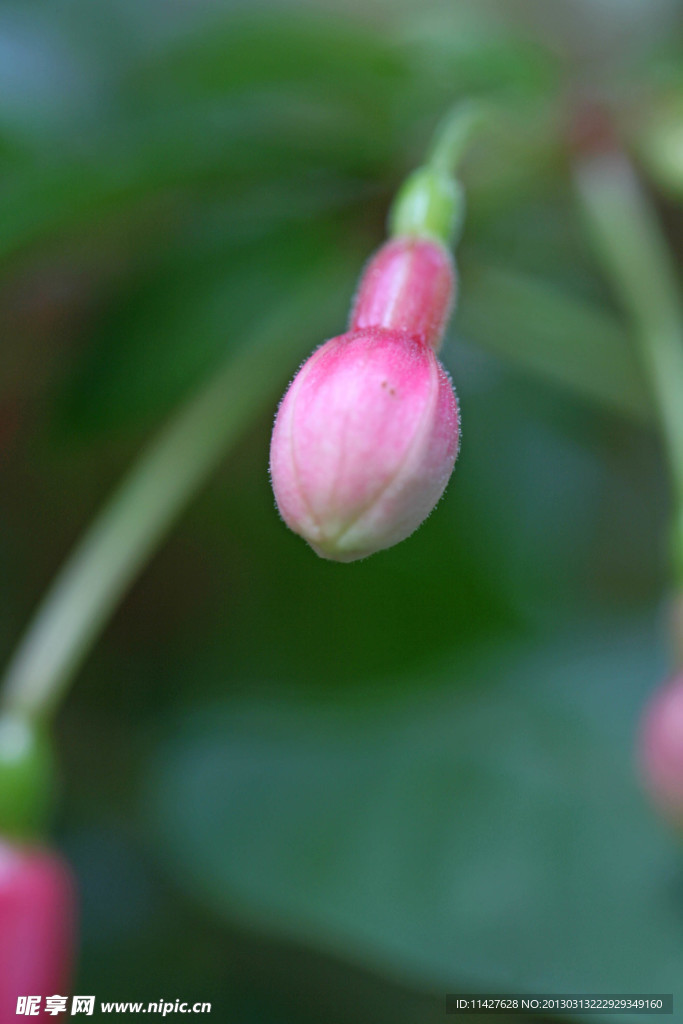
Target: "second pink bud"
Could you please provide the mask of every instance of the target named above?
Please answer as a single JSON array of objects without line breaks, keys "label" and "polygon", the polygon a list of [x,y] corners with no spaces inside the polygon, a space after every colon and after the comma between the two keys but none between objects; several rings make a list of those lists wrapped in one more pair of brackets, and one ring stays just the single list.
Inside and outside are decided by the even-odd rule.
[{"label": "second pink bud", "polygon": [[[34,1011],[29,999],[41,1006],[47,996],[68,994],[73,952],[75,925],[75,886],[69,871],[59,857],[45,849],[16,845],[0,839],[0,1024],[9,1024],[17,1019],[19,1000],[24,999],[24,1012],[33,1017]],[[54,1019],[46,1014],[36,1012],[35,1016],[42,1020]]]}]

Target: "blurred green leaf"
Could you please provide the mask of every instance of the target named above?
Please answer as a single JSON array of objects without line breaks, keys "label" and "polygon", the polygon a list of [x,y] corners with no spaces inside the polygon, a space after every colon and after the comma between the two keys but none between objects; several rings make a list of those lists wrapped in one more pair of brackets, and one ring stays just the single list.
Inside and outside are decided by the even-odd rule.
[{"label": "blurred green leaf", "polygon": [[197,198],[212,194],[235,196],[234,190],[296,173],[308,178],[320,168],[331,167],[350,174],[365,174],[381,153],[383,145],[369,123],[364,130],[345,109],[324,107],[312,96],[309,102],[288,103],[286,97],[266,96],[225,107],[177,108],[155,118],[137,118],[120,131],[112,130],[91,140],[81,152],[37,162],[5,176],[0,193],[0,220],[4,226],[0,240],[0,260],[7,261],[28,247],[52,242],[55,236],[87,228],[92,232],[116,216],[137,215],[143,209],[177,205],[178,198]]},{"label": "blurred green leaf", "polygon": [[[230,220],[224,226],[226,239],[177,239],[171,251],[164,254],[160,264],[137,276],[128,293],[114,295],[108,306],[100,311],[99,323],[69,379],[61,408],[60,423],[90,435],[125,424],[129,426],[164,413],[193,386],[209,375],[231,348],[238,346],[256,318],[297,292],[318,264],[335,259],[342,263],[343,246],[330,222],[319,217],[313,224],[296,222],[296,198],[290,195],[292,223],[287,224],[283,211],[277,219],[271,215],[270,232],[251,225],[256,238],[232,237]],[[330,311],[342,307],[344,294],[329,294]],[[285,229],[275,230],[285,220]]]},{"label": "blurred green leaf", "polygon": [[481,265],[466,265],[462,284],[462,305],[457,315],[456,328],[462,336],[597,403],[621,413],[641,419],[652,419],[652,404],[639,366],[635,348],[618,320],[602,309],[543,281],[521,274]]},{"label": "blurred green leaf", "polygon": [[300,9],[269,10],[266,14],[239,14],[212,18],[197,31],[189,33],[159,56],[142,66],[128,85],[137,102],[141,96],[161,94],[164,99],[176,91],[184,97],[222,96],[255,88],[306,86],[327,99],[343,97],[376,112],[394,98],[398,89],[408,83],[408,63],[387,36],[331,12],[321,13]]},{"label": "blurred green leaf", "polygon": [[91,230],[104,220],[178,193],[195,194],[211,188],[224,193],[234,181],[279,181],[292,169],[306,176],[321,165],[354,175],[365,174],[385,159],[393,144],[400,83],[409,81],[403,61],[383,36],[354,26],[348,19],[328,19],[310,15],[273,17],[269,15],[224,18],[203,32],[191,33],[169,51],[148,53],[113,94],[106,112],[82,136],[65,134],[65,147],[35,153],[33,163],[15,172],[6,164],[0,199],[0,257],[4,260],[25,248],[86,226]]},{"label": "blurred green leaf", "polygon": [[556,91],[560,83],[560,66],[556,55],[539,41],[526,37],[506,20],[480,5],[445,4],[426,11],[409,11],[398,34],[412,58],[418,85],[424,87],[425,79],[452,93],[503,92],[507,97],[522,96],[527,100],[540,95],[546,97]]},{"label": "blurred green leaf", "polygon": [[637,712],[646,696],[647,682],[663,672],[653,631],[639,623],[617,632],[606,623],[601,633],[559,641],[532,655],[513,649],[475,658],[455,682],[450,672],[420,683],[415,696],[392,696],[389,688],[363,704],[316,704],[279,693],[267,701],[234,702],[184,719],[172,732],[153,771],[147,805],[160,855],[180,884],[218,915],[317,946],[444,993],[467,985],[533,991],[673,991],[679,982],[683,919],[679,849],[656,826],[636,786],[629,754]]}]

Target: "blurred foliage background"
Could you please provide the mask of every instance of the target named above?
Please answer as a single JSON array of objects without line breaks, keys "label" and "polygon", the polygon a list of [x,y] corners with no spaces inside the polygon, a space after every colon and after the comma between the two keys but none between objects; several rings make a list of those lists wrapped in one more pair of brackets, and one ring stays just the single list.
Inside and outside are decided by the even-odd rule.
[{"label": "blurred foliage background", "polygon": [[[83,940],[77,990],[106,999],[210,999],[217,1019],[272,1023],[441,1020],[446,991],[675,991],[681,979],[683,884],[679,848],[640,794],[631,755],[639,709],[666,670],[666,481],[636,350],[586,239],[572,186],[572,112],[589,96],[605,101],[649,185],[675,252],[683,248],[683,21],[678,0],[372,0],[310,4],[182,0],[1,0],[0,13],[0,473],[1,643],[7,657],[61,562],[136,455],[179,405],[315,281],[316,312],[302,308],[264,369],[265,393],[242,408],[239,435],[214,476],[132,588],[82,671],[58,721],[63,790],[55,830],[81,884]],[[352,567],[321,562],[277,518],[266,472],[269,434],[276,403],[300,360],[322,339],[341,332],[360,267],[382,238],[390,197],[455,99],[484,95],[505,112],[496,131],[482,136],[463,169],[470,210],[459,254],[461,304],[443,353],[462,401],[463,449],[448,494],[419,534],[398,547]]]}]

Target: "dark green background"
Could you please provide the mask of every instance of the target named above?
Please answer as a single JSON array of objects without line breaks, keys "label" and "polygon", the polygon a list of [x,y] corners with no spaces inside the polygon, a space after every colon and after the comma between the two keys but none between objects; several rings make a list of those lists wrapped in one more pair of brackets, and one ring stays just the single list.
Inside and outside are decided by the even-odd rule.
[{"label": "dark green background", "polygon": [[[104,0],[0,2],[0,570],[0,641],[7,656],[67,552],[136,455],[172,411],[325,263],[336,269],[327,304],[327,336],[341,332],[360,266],[382,239],[390,195],[419,159],[442,113],[461,96],[482,95],[505,113],[465,162],[469,215],[459,252],[460,306],[443,352],[462,403],[463,449],[446,497],[417,535],[392,550],[350,567],[319,561],[277,518],[267,474],[268,431],[287,373],[249,419],[219,469],[134,586],[81,673],[57,721],[63,787],[54,835],[78,873],[82,896],[82,947],[77,989],[105,1000],[212,1000],[216,1020],[272,1023],[440,1020],[447,991],[682,991],[683,877],[677,842],[647,806],[635,776],[633,746],[640,708],[667,671],[667,482],[634,346],[585,237],[572,187],[572,124],[586,94],[604,100],[648,183],[676,253],[683,247],[683,167],[662,169],[660,128],[683,101],[681,8],[674,2],[463,2],[260,4]],[[318,341],[302,316],[297,362]]]}]

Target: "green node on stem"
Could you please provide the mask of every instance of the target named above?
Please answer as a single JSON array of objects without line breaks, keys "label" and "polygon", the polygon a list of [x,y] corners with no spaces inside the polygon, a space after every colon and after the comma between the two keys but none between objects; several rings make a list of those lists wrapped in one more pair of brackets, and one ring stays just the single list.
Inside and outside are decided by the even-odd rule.
[{"label": "green node on stem", "polygon": [[457,180],[443,171],[428,165],[420,168],[410,175],[401,188],[392,207],[390,215],[390,232],[393,237],[415,236],[432,238],[447,245],[454,245],[464,220],[465,197],[463,188]]},{"label": "green node on stem", "polygon": [[0,715],[0,836],[21,840],[32,839],[41,834],[47,822],[52,804],[54,784],[54,764],[51,746],[44,727],[31,723],[27,717],[7,712]]}]

